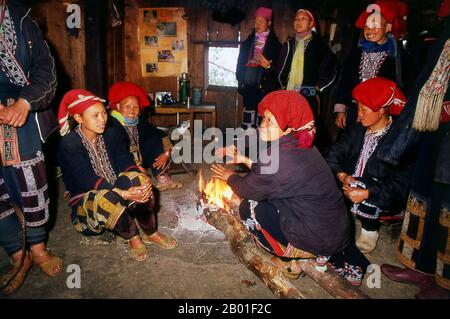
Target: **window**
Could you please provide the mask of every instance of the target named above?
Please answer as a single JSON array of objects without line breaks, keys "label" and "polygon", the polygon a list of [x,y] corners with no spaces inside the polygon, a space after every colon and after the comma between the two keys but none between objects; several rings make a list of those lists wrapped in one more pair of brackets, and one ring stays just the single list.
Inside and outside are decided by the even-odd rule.
[{"label": "window", "polygon": [[208,86],[228,87],[232,88],[236,88],[238,85],[236,78],[236,68],[237,60],[239,52],[239,47],[208,46]]}]

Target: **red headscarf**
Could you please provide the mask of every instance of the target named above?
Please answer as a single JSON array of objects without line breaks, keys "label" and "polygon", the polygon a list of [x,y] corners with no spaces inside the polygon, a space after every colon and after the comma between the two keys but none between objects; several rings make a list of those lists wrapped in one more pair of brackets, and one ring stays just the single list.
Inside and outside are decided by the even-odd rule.
[{"label": "red headscarf", "polygon": [[[392,26],[392,34],[398,39],[406,33],[407,29],[407,24],[406,20],[408,12],[408,8],[407,4],[401,1],[395,0],[378,0],[373,4],[378,5],[380,9],[380,13]],[[367,18],[373,13],[375,12],[375,9],[370,7],[374,5],[370,4],[360,15],[355,24],[355,26],[361,29],[365,26]]]},{"label": "red headscarf", "polygon": [[73,89],[64,95],[60,104],[58,112],[58,119],[60,126],[60,134],[63,136],[69,132],[69,126],[67,120],[69,115],[80,114],[93,105],[101,102],[105,102],[105,100],[101,99],[91,92],[83,89]]},{"label": "red headscarf", "polygon": [[311,29],[311,31],[317,32],[316,26],[316,22],[314,17],[312,13],[309,11],[305,9],[299,9],[296,13],[296,15],[302,12],[308,15],[310,18],[312,22]]},{"label": "red headscarf", "polygon": [[369,79],[357,85],[353,90],[352,94],[354,99],[365,106],[369,107],[372,111],[376,112],[383,108],[389,108],[389,114],[394,115],[398,115],[401,111],[406,103],[406,98],[402,91],[398,87],[396,83],[387,79],[380,77]]},{"label": "red headscarf", "polygon": [[258,104],[258,113],[263,117],[265,109],[266,110],[270,111],[274,116],[281,130],[285,131],[286,129],[291,128],[294,130],[293,134],[298,140],[298,148],[308,148],[312,147],[315,132],[314,123],[314,117],[310,107],[306,99],[296,91],[286,90],[281,90],[279,91],[271,92]]},{"label": "red headscarf", "polygon": [[150,102],[144,90],[140,87],[133,83],[129,82],[118,82],[111,86],[109,90],[108,99],[110,103],[110,108],[115,109],[117,104],[124,99],[130,96],[134,96],[138,99],[141,111],[145,107],[150,105]]}]

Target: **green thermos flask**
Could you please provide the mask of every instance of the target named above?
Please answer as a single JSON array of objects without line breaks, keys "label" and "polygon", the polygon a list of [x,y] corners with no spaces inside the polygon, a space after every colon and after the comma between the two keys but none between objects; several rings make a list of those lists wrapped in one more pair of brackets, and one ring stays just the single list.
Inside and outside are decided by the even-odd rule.
[{"label": "green thermos flask", "polygon": [[179,80],[179,102],[184,103],[188,102],[187,101],[187,99],[190,95],[190,83],[189,78],[187,73],[183,72],[180,77]]}]

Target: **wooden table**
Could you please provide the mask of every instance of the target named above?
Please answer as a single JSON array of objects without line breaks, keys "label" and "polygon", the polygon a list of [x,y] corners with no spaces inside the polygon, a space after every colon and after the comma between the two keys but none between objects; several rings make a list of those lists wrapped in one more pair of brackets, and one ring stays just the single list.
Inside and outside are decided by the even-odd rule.
[{"label": "wooden table", "polygon": [[211,103],[209,104],[193,105],[191,104],[189,108],[184,104],[162,105],[155,107],[151,107],[151,114],[164,115],[170,115],[177,114],[177,127],[179,124],[179,114],[189,114],[190,126],[190,132],[193,137],[194,122],[195,116],[198,113],[211,113],[212,118],[211,123],[211,127],[216,127],[216,103]]}]

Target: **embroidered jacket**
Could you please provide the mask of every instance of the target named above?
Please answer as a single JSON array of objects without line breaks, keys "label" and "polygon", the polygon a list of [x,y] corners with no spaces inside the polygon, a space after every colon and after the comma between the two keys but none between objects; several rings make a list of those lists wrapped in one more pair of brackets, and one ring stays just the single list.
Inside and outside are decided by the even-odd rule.
[{"label": "embroidered jacket", "polygon": [[[270,30],[265,43],[262,53],[267,60],[272,60],[272,66],[268,69],[263,70],[259,87],[264,94],[267,94],[278,89],[279,85],[276,79],[275,68],[276,61],[281,47],[281,45],[274,31]],[[246,91],[244,83],[246,67],[250,54],[253,54],[255,38],[255,32],[252,32],[241,46],[238,58],[236,72],[236,78],[238,81],[238,88],[240,93],[245,95]],[[262,69],[260,65],[258,68]]]},{"label": "embroidered jacket", "polygon": [[8,1],[7,4],[10,14],[17,18],[16,20],[20,21],[20,25],[16,27],[18,31],[22,32],[27,48],[27,56],[26,61],[22,61],[24,70],[28,78],[29,84],[22,87],[18,95],[29,102],[31,106],[31,111],[28,117],[36,120],[41,141],[44,142],[47,138],[57,127],[57,122],[55,114],[48,106],[54,97],[56,90],[57,83],[55,65],[53,57],[38,25],[29,15],[30,9],[28,10],[17,1]]},{"label": "embroidered jacket", "polygon": [[[414,161],[410,162],[401,163],[395,166],[378,159],[377,154],[379,150],[384,144],[391,132],[390,130],[379,139],[375,149],[371,149],[371,155],[365,164],[363,172],[357,174],[361,177],[355,179],[362,181],[369,191],[369,198],[367,202],[378,207],[382,210],[397,213],[401,212],[405,208],[410,182],[410,178],[414,165]],[[331,148],[325,159],[335,175],[341,172],[353,175],[359,162],[367,129],[357,122],[352,128],[345,132]]]},{"label": "embroidered jacket", "polygon": [[[113,184],[107,181],[105,177],[97,175],[93,166],[87,149],[83,144],[81,137],[75,129],[63,137],[60,141],[57,153],[58,163],[60,165],[64,182],[66,189],[70,192],[72,197],[94,190],[101,189],[113,189]],[[121,135],[117,135],[114,131],[107,129],[102,135],[104,142],[106,154],[100,154],[97,156],[106,156],[116,177],[122,172],[129,171],[134,171],[139,172],[127,147],[126,142]]]}]

